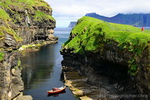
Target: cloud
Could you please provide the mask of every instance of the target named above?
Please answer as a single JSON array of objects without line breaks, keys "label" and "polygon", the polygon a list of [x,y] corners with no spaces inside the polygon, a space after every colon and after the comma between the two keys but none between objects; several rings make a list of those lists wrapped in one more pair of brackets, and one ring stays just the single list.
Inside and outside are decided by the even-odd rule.
[{"label": "cloud", "polygon": [[49,3],[53,10],[53,15],[56,19],[63,20],[67,19],[71,20],[72,19],[74,20],[79,18],[85,15],[86,13],[95,12],[101,15],[108,16],[108,17],[113,16],[119,13],[150,13],[150,12],[149,8],[150,4],[149,0],[44,0]]}]

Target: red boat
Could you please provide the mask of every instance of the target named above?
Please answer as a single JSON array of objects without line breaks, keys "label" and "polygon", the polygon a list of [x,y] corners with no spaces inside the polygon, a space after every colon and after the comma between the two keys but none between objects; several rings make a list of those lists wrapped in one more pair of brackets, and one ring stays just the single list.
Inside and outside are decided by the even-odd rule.
[{"label": "red boat", "polygon": [[54,94],[59,93],[65,90],[66,86],[62,87],[56,88],[52,88],[52,90],[46,92],[49,94]]}]

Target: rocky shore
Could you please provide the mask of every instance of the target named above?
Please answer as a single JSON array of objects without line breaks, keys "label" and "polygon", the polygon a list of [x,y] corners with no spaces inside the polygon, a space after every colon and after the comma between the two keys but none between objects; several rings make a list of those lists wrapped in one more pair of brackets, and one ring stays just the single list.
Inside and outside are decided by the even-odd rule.
[{"label": "rocky shore", "polygon": [[[123,72],[123,69],[118,69],[114,67],[112,68],[106,66],[106,69],[100,69],[102,68],[96,69],[95,68],[94,63],[93,66],[86,65],[80,61],[74,56],[65,56],[63,61],[62,62],[63,69],[64,75],[65,85],[69,87],[73,94],[82,100],[107,100],[126,99],[130,99],[134,100],[141,99],[148,100],[148,94],[143,94],[139,92],[136,86],[136,83],[126,74],[128,73]],[[113,71],[112,73],[106,72],[109,70],[110,72]],[[111,65],[110,65],[111,67],[113,66]],[[116,70],[118,71],[115,71]]]},{"label": "rocky shore", "polygon": [[56,43],[58,38],[54,36],[55,20],[52,16],[52,8],[43,0],[1,0],[0,3],[0,14],[1,12],[0,19],[0,100],[32,100],[32,96],[24,96],[22,92],[24,90],[24,86],[23,82],[21,78],[21,71],[22,67],[20,66],[21,62],[19,58],[20,54],[21,55],[18,49],[21,50],[26,49],[24,48],[39,46],[46,44]]},{"label": "rocky shore", "polygon": [[[149,33],[150,33],[147,29],[143,34],[138,28],[131,26],[104,22],[100,20],[88,17],[84,17],[79,19],[76,26],[73,29],[70,34],[70,38],[63,45],[61,52],[63,56],[62,66],[64,67],[66,75],[66,80],[69,80],[72,85],[69,87],[74,87],[82,90],[81,94],[95,100],[103,99],[105,100],[114,99],[131,99],[135,100],[140,99],[148,100],[150,93],[149,85],[150,80],[149,78],[150,72],[149,67],[150,53],[149,44],[150,38]],[[98,95],[93,92],[90,86],[96,86],[96,91],[100,94]],[[85,84],[80,87],[77,83],[83,83]],[[85,76],[83,79],[75,75]],[[91,85],[86,87],[86,84]],[[91,91],[88,94],[87,90]],[[94,97],[91,94],[94,93]],[[144,41],[143,39],[144,36]]]}]

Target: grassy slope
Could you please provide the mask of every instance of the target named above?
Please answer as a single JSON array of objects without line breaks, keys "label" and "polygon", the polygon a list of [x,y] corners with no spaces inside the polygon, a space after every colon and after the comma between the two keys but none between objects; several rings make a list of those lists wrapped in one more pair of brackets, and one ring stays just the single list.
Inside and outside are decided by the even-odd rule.
[{"label": "grassy slope", "polygon": [[[0,28],[0,40],[4,39],[4,37],[6,33],[10,34],[14,37],[17,42],[22,41],[22,39],[18,36],[17,35],[14,30],[13,30],[9,24],[11,23],[11,24],[15,23],[15,20],[11,18],[12,17],[8,15],[8,13],[3,9],[8,9],[13,13],[19,14],[18,13],[14,11],[10,8],[10,4],[11,6],[13,5],[15,7],[20,7],[17,9],[23,9],[23,11],[26,9],[31,9],[29,10],[34,11],[35,15],[32,17],[34,17],[34,21],[40,21],[44,19],[48,20],[52,20],[55,21],[55,20],[51,15],[47,14],[46,13],[39,10],[38,11],[38,7],[42,7],[42,6],[46,9],[51,9],[51,7],[46,3],[42,1],[44,0],[1,0],[0,3],[1,8],[0,9],[0,20],[1,20],[6,24],[1,25]],[[21,20],[23,19],[18,15],[15,17]],[[34,10],[34,8],[37,8],[37,10]]]},{"label": "grassy slope", "polygon": [[51,16],[41,11],[36,11],[34,17],[34,21],[41,21],[43,19],[49,20],[48,19],[55,21],[55,19]]},{"label": "grassy slope", "polygon": [[[47,9],[51,9],[51,8],[47,3],[43,2],[45,0],[12,0],[14,1],[10,0],[1,0],[0,3],[0,7],[1,5],[4,9],[5,8],[9,9],[13,12],[11,9],[9,5],[12,5],[18,7],[18,9],[30,9],[31,11],[35,11],[34,14],[35,12],[34,18],[35,16],[35,22],[37,17],[39,19],[41,20],[45,18],[48,19],[55,21],[55,19],[50,15],[46,14],[46,13],[39,10],[38,11],[38,7],[43,7]],[[34,7],[35,8],[37,8],[36,12],[35,10]]]},{"label": "grassy slope", "polygon": [[109,23],[104,21],[89,17],[84,17],[78,20],[78,24],[74,27],[71,33],[71,35],[68,41],[67,41],[63,44],[63,48],[69,49],[73,50],[71,52],[75,53],[84,54],[84,51],[100,52],[104,51],[103,50],[104,43],[108,43],[106,44],[113,43],[117,43],[119,49],[124,50],[126,50],[125,49],[134,54],[134,56],[128,61],[128,65],[130,69],[129,72],[134,75],[137,71],[139,65],[137,65],[137,57],[141,57],[144,49],[148,46],[148,42],[150,41],[150,30],[146,30],[143,32],[141,32],[141,29],[132,26],[126,25],[111,23]]},{"label": "grassy slope", "polygon": [[[112,40],[118,43],[118,47],[119,45],[122,49],[124,48],[128,48],[129,51],[132,51],[136,53],[141,53],[142,50],[148,45],[148,41],[150,41],[150,31],[148,30],[143,31],[145,32],[141,32],[141,29],[132,26],[126,25],[111,23],[109,23],[104,21],[93,18],[88,17],[84,17],[80,19],[79,18],[78,23],[74,28],[71,33],[72,38],[71,36],[70,38],[64,45],[65,48],[73,48],[75,53],[80,53],[81,49],[83,49],[83,46],[86,51],[97,51],[97,50],[101,45],[98,44],[111,40]],[[134,50],[138,49],[138,51],[137,52]],[[135,45],[138,48],[134,48]]]},{"label": "grassy slope", "polygon": [[[44,7],[46,9],[51,9],[51,8],[47,3],[43,2],[45,0],[1,0],[0,3],[0,23],[1,21],[0,26],[0,41],[3,41],[5,38],[5,34],[9,34],[13,36],[16,41],[18,42],[22,41],[22,38],[17,35],[15,31],[10,27],[15,23],[15,20],[9,16],[9,14],[4,10],[8,9],[13,13],[17,14],[16,15],[16,18],[20,20],[22,20],[22,19],[19,14],[19,13],[12,10],[10,6],[10,5],[16,7],[18,8],[16,9],[20,9],[24,11],[26,9],[30,9],[28,10],[34,11],[35,15],[31,15],[34,17],[34,21],[42,21],[44,19],[48,20],[52,20],[55,21],[55,19],[50,15],[45,12],[42,11],[37,8],[40,7]],[[0,48],[0,62],[3,59],[4,55],[5,54],[1,52],[4,51],[4,49],[2,48]],[[37,10],[34,9],[36,8]],[[11,24],[10,26],[10,22]]]}]

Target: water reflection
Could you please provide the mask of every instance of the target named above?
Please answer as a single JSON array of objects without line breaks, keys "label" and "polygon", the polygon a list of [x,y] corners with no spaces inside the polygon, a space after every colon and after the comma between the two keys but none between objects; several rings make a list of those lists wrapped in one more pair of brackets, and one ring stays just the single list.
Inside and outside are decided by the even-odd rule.
[{"label": "water reflection", "polygon": [[51,97],[49,96],[57,97],[62,94],[66,93],[65,89],[64,91],[54,94],[49,94],[46,96]]},{"label": "water reflection", "polygon": [[[40,47],[42,48],[38,51],[34,52],[27,52],[24,57],[23,55],[21,58],[22,66],[24,68],[22,72],[22,76],[25,86],[24,94],[27,95],[31,95],[33,98],[33,100],[54,100],[52,99],[59,100],[77,100],[68,88],[66,88],[66,92],[58,95],[56,96],[47,96],[47,91],[51,89],[53,87],[59,87],[64,86],[63,80],[62,82],[61,79],[61,66],[62,56],[61,56],[59,51],[60,51],[62,43],[64,43],[67,39],[69,36],[70,29],[69,31],[66,31],[65,29],[65,34],[64,32],[60,31],[55,31],[55,35],[59,37],[59,40],[57,44],[51,44],[46,46]],[[59,33],[59,32],[61,32],[63,33]]]},{"label": "water reflection", "polygon": [[[50,78],[50,73],[51,73],[53,69],[53,65],[55,64],[55,60],[54,60],[55,58],[53,45],[51,46],[43,46],[38,52],[34,52],[26,53],[26,56],[25,56],[21,58],[23,69],[24,67],[23,71],[23,75],[22,73],[23,80],[27,80],[23,83],[25,84],[25,88],[28,88],[29,89],[30,84],[34,85],[34,82],[38,83],[43,82],[43,79]],[[50,50],[52,51],[49,51]]]}]

